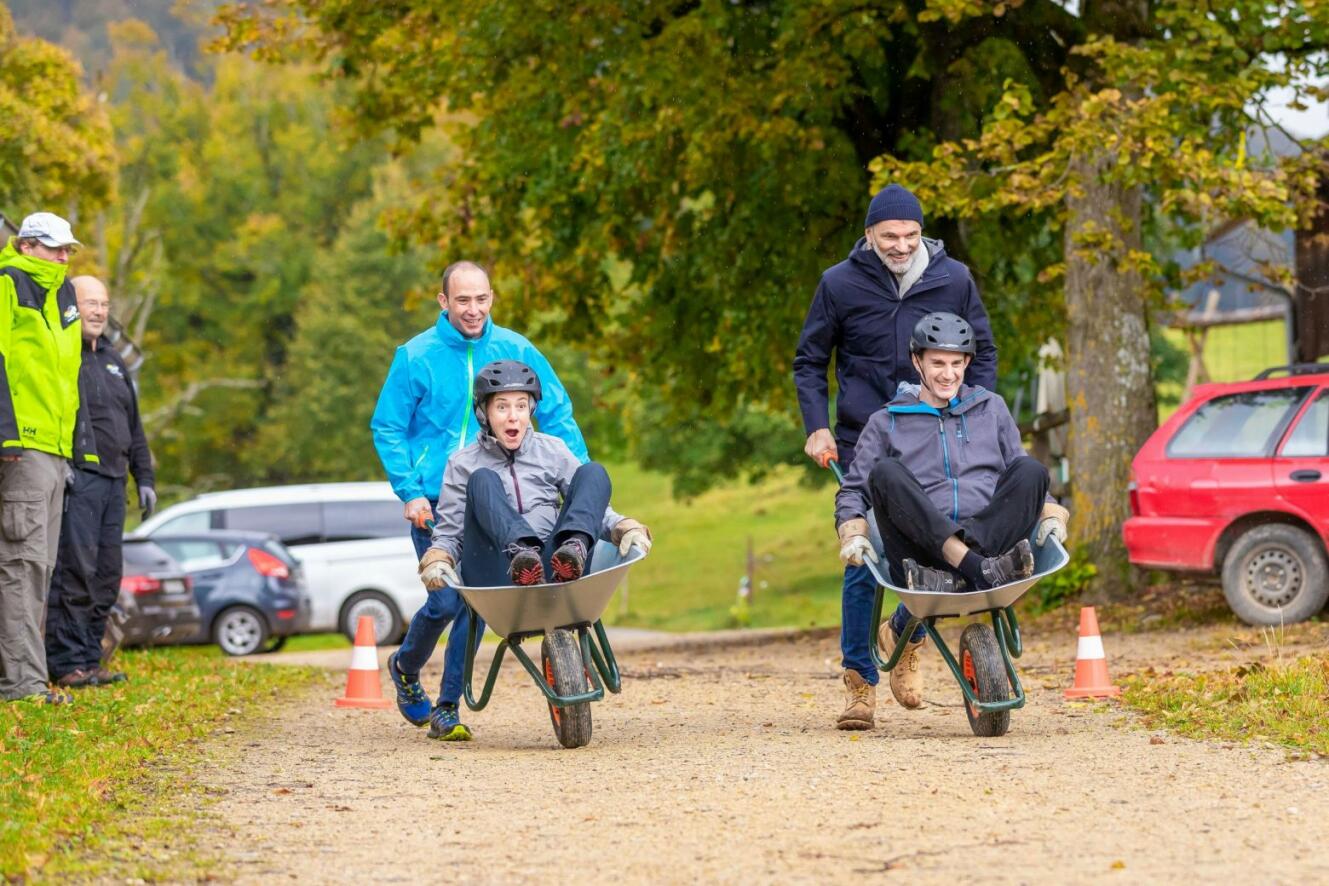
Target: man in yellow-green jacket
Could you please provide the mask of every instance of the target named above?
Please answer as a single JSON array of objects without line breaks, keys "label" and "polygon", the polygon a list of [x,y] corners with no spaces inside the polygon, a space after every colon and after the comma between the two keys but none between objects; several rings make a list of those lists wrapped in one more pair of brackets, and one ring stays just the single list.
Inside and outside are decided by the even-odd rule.
[{"label": "man in yellow-green jacket", "polygon": [[17,235],[0,252],[0,698],[58,705],[69,697],[48,688],[43,633],[44,612],[59,540],[63,498],[78,421],[82,328],[73,286],[65,278],[71,248],[79,246],[67,220],[41,211],[25,218]]}]

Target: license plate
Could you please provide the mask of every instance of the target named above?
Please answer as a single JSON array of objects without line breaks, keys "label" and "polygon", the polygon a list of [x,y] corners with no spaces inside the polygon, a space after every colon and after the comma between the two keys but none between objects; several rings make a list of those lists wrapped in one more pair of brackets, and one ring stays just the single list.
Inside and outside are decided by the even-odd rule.
[{"label": "license plate", "polygon": [[167,579],[162,582],[162,593],[166,595],[173,595],[185,593],[187,589],[186,583],[180,579]]}]

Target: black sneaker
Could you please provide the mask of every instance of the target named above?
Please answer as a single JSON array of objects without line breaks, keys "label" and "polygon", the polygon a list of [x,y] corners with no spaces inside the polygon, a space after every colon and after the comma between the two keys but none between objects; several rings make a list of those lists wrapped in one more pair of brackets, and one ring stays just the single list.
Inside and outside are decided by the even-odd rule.
[{"label": "black sneaker", "polygon": [[913,559],[907,558],[902,561],[905,574],[906,588],[910,590],[947,593],[954,593],[956,589],[954,576],[947,571],[921,566]]},{"label": "black sneaker", "polygon": [[999,556],[983,559],[981,568],[985,579],[991,586],[995,587],[1028,578],[1034,574],[1034,559],[1031,546],[1027,539],[1022,539],[1011,549]]},{"label": "black sneaker", "polygon": [[550,564],[554,582],[568,582],[577,580],[583,575],[586,558],[586,546],[580,538],[572,536],[562,543],[551,557]]},{"label": "black sneaker", "polygon": [[428,738],[446,741],[471,741],[473,736],[468,727],[460,722],[458,707],[454,704],[441,703],[432,710],[429,720]]},{"label": "black sneaker", "polygon": [[514,585],[523,586],[537,585],[544,582],[544,572],[539,549],[534,547],[520,544],[516,544],[511,547],[512,557],[509,571],[510,579]]}]

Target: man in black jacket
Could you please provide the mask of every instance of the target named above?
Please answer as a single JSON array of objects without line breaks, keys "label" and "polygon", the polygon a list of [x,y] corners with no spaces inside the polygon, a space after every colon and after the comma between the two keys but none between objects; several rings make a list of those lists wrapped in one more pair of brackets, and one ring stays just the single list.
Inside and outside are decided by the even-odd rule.
[{"label": "man in black jacket", "polygon": [[125,674],[106,670],[100,663],[101,643],[109,611],[117,599],[122,572],[122,537],[126,505],[126,473],[133,472],[144,519],[155,509],[156,498],[151,457],[141,423],[136,394],[126,366],[116,350],[100,338],[109,320],[110,301],[106,287],[94,277],[82,276],[72,280],[83,321],[83,348],[79,379],[80,395],[95,444],[90,452],[82,439],[74,441],[75,480],[68,494],[48,606],[46,629],[46,650],[49,675],[57,685],[70,688],[123,681]]},{"label": "man in black jacket", "polygon": [[[823,467],[834,458],[848,471],[859,436],[870,416],[894,398],[900,382],[919,382],[909,354],[909,338],[920,319],[933,312],[950,312],[966,319],[973,328],[977,351],[965,375],[971,384],[995,391],[997,355],[987,315],[968,267],[947,255],[941,241],[923,237],[924,212],[914,194],[899,185],[889,185],[870,200],[863,237],[857,241],[846,259],[824,271],[806,318],[794,360],[794,377],[807,438],[805,453]],[[871,728],[878,674],[867,649],[875,584],[866,566],[846,564],[842,594],[842,662],[848,702],[836,725],[843,729]],[[891,674],[892,689],[898,700],[911,698],[899,681],[917,682],[917,646],[911,645],[908,656]],[[829,430],[829,395],[827,373],[834,352],[837,390],[835,436]],[[921,629],[912,639],[920,642],[925,637]]]}]

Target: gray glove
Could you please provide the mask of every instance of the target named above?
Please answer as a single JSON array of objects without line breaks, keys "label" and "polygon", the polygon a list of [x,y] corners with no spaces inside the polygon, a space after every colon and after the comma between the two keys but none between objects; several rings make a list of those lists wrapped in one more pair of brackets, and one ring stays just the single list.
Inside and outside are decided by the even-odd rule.
[{"label": "gray glove", "polygon": [[139,500],[139,505],[141,509],[141,519],[146,520],[154,513],[157,502],[157,496],[153,487],[147,486],[138,488]]}]

